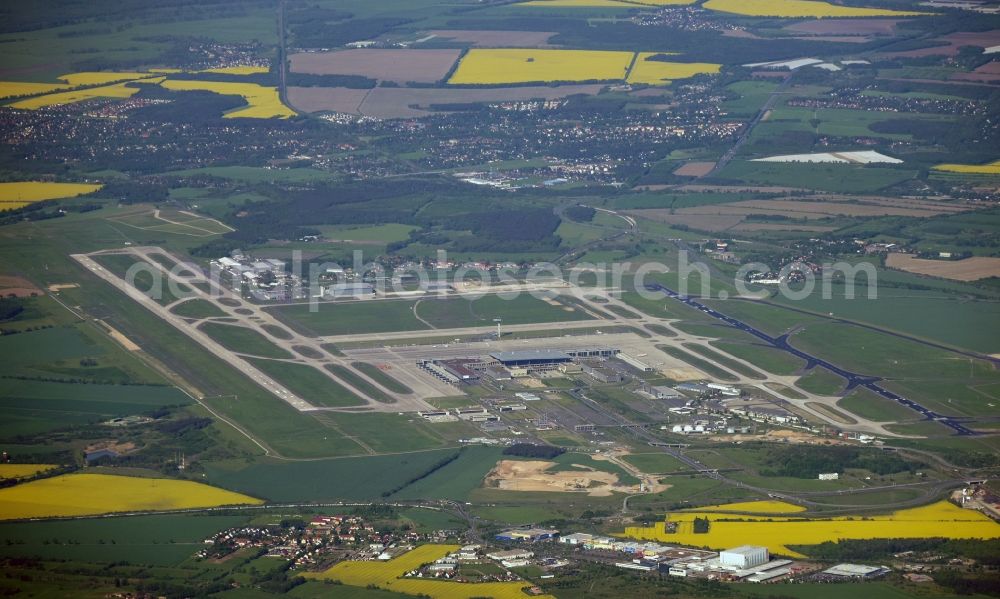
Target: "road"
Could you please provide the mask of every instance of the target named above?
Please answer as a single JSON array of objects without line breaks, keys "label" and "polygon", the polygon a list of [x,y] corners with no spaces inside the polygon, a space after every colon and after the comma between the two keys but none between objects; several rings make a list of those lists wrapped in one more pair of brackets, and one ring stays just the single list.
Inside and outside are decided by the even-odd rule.
[{"label": "road", "polygon": [[[811,491],[782,491],[756,486],[728,477],[718,469],[709,467],[684,453],[682,449],[659,445],[662,441],[643,427],[604,407],[601,403],[587,397],[580,388],[567,390],[570,395],[619,424],[622,428],[631,432],[637,437],[651,443],[653,447],[667,454],[686,465],[699,474],[728,485],[757,492],[775,498],[814,508],[823,508],[823,514],[832,514],[839,511],[848,512],[856,512],[858,508],[870,509],[874,506],[862,503],[851,505],[841,503],[829,504],[811,499],[825,497],[836,494],[850,495],[875,493],[892,490],[907,489],[924,490],[922,494],[912,499],[892,503],[896,509],[923,505],[931,497],[936,497],[957,486],[963,485],[969,479],[969,475],[947,479],[875,486],[860,489]],[[623,502],[623,512],[627,507],[627,497]],[[837,509],[828,509],[832,505],[836,505]]]},{"label": "road", "polygon": [[959,435],[972,435],[977,434],[954,418],[942,415],[911,400],[886,389],[878,384],[881,378],[869,376],[849,371],[832,363],[797,349],[788,342],[788,335],[773,337],[743,322],[719,312],[689,297],[682,297],[676,292],[658,284],[650,284],[645,287],[652,291],[660,291],[672,298],[758,338],[775,347],[805,360],[809,368],[821,366],[847,380],[849,389],[860,387],[866,388],[882,397],[899,403],[921,414],[928,420],[934,420],[952,429]]},{"label": "road", "polygon": [[279,98],[281,102],[293,110],[297,110],[290,104],[287,94],[287,47],[285,22],[286,0],[280,0],[277,9],[277,17],[276,21],[278,40],[278,88]]},{"label": "road", "polygon": [[725,167],[734,157],[740,148],[749,138],[753,130],[763,119],[769,110],[771,110],[778,99],[780,95],[784,94],[791,81],[794,72],[790,71],[784,78],[778,88],[773,91],[764,104],[752,120],[747,125],[734,144],[716,163],[712,170],[702,177],[710,177],[715,175]]},{"label": "road", "polygon": [[[394,412],[433,409],[426,402],[410,393],[397,393],[386,388],[360,371],[352,368],[349,362],[326,351],[321,340],[304,336],[286,329],[273,315],[253,304],[246,302],[237,294],[204,275],[196,266],[186,265],[188,271],[195,273],[196,277],[186,277],[165,268],[150,256],[154,254],[166,255],[179,264],[184,263],[161,248],[153,247],[135,247],[125,250],[113,250],[84,255],[76,254],[71,256],[94,274],[100,277],[211,352],[224,360],[251,380],[299,411],[375,411]],[[235,320],[241,326],[257,332],[295,358],[280,360],[309,366],[364,401],[361,406],[330,408],[312,404],[257,368],[245,359],[249,355],[224,347],[200,328],[201,323],[217,321],[229,324]],[[102,254],[123,254],[133,256],[178,285],[184,285],[192,289],[188,296],[165,305],[160,304],[96,262],[92,256]],[[184,318],[174,313],[171,309],[193,297],[207,301],[226,314],[222,318]],[[379,401],[324,367],[331,364],[346,368],[354,375],[392,399],[393,404]],[[277,338],[268,328],[285,330],[288,338]],[[191,282],[199,282],[210,286],[211,292],[204,291]]]}]

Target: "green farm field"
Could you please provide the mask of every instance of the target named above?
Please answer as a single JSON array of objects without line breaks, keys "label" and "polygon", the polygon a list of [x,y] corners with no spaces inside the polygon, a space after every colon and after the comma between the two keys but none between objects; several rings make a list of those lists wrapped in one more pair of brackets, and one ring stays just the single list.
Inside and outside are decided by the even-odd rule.
[{"label": "green farm field", "polygon": [[761,185],[816,189],[833,192],[848,193],[858,193],[875,192],[898,183],[911,179],[916,175],[918,171],[911,170],[837,164],[755,162],[734,160],[718,173],[717,178],[732,181],[742,181]]},{"label": "green farm field", "polygon": [[[469,447],[457,459],[428,477],[411,485],[406,485],[407,481],[429,470],[440,461],[456,454],[457,449],[443,449],[410,453],[403,455],[371,456],[291,463],[263,459],[251,465],[221,463],[208,467],[208,480],[214,484],[276,501],[380,500],[383,495],[403,486],[397,498],[412,498],[427,495],[457,497],[452,492],[461,489],[465,493],[481,483],[482,478],[498,459],[499,450]],[[440,488],[432,483],[440,484],[447,481],[447,486]]]},{"label": "green farm field", "polygon": [[0,546],[0,556],[108,563],[125,561],[153,566],[174,566],[188,559],[203,546],[203,540],[224,529],[244,523],[248,516],[236,515],[195,515],[185,514],[74,520],[70,522],[59,521],[0,524],[0,533],[7,542]]}]

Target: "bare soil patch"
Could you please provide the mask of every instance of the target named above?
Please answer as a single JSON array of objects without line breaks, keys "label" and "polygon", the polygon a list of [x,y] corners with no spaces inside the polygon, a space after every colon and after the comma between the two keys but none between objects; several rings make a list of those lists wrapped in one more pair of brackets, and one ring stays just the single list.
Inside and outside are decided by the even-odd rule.
[{"label": "bare soil patch", "polygon": [[804,36],[788,38],[791,39],[813,41],[821,41],[839,43],[867,43],[872,41],[873,37],[859,36]]},{"label": "bare soil patch", "polygon": [[956,32],[933,40],[947,43],[945,45],[900,52],[891,52],[883,55],[890,57],[918,57],[939,55],[948,56],[955,56],[962,46],[975,46],[983,48],[1000,45],[1000,29],[981,32]]},{"label": "bare soil patch", "polygon": [[619,485],[617,475],[581,466],[579,470],[551,472],[548,470],[557,464],[550,461],[527,461],[501,460],[485,477],[485,486],[502,490],[521,491],[583,493],[596,497],[610,496],[613,491],[632,493],[637,492],[636,487]]},{"label": "bare soil patch", "polygon": [[913,255],[895,253],[890,253],[886,260],[886,265],[891,268],[895,268],[913,273],[962,281],[973,281],[990,277],[1000,277],[1000,258],[988,257],[973,257],[955,261],[918,259]]},{"label": "bare soil patch", "polygon": [[402,83],[407,82],[433,83],[442,80],[460,56],[460,49],[431,49],[425,50],[403,49],[385,49],[367,48],[322,52],[298,53],[290,55],[291,69],[294,72],[325,75],[359,75],[373,79],[393,81]]},{"label": "bare soil patch", "polygon": [[740,215],[724,215],[712,214],[708,215],[671,213],[670,209],[638,209],[625,212],[627,214],[673,225],[684,225],[694,229],[716,232],[727,230],[741,223],[744,218]]},{"label": "bare soil patch", "polygon": [[825,232],[835,230],[838,228],[833,226],[811,225],[806,225],[797,223],[793,224],[757,223],[748,223],[744,222],[729,229],[731,231],[743,231],[747,232],[762,231],[795,231],[818,232]]},{"label": "bare soil patch", "polygon": [[375,88],[366,97],[360,108],[361,114],[378,118],[405,118],[426,116],[435,113],[432,105],[513,101],[522,101],[536,99],[556,99],[576,94],[595,95],[604,87],[600,85],[567,85],[565,86],[537,86],[483,89],[439,89]]},{"label": "bare soil patch", "polygon": [[361,105],[370,90],[339,87],[288,87],[288,101],[297,109],[307,112],[317,112],[326,111],[351,114],[359,114]]},{"label": "bare soil patch", "polygon": [[427,32],[439,38],[445,38],[456,42],[469,43],[476,46],[489,47],[551,47],[547,40],[556,33],[539,31],[516,31],[500,30],[496,31],[484,30],[434,30]]},{"label": "bare soil patch", "polygon": [[753,214],[758,213],[780,215],[811,219],[833,216],[874,216],[891,215],[921,217],[928,217],[943,213],[944,211],[927,208],[914,208],[862,203],[845,203],[817,201],[771,200],[749,200],[740,202],[702,207],[684,208],[676,211],[683,214]]},{"label": "bare soil patch", "polygon": [[13,296],[18,297],[28,297],[45,294],[42,290],[26,279],[16,276],[0,276],[0,296],[7,297]]},{"label": "bare soil patch", "polygon": [[994,61],[980,66],[969,73],[963,73],[950,76],[951,79],[969,81],[996,81],[1000,80],[1000,61]]},{"label": "bare soil patch", "polygon": [[900,19],[820,19],[796,23],[786,26],[783,30],[816,35],[825,35],[829,34],[850,36],[873,35],[892,35]]},{"label": "bare soil patch", "polygon": [[319,112],[326,111],[362,115],[385,119],[422,117],[436,113],[435,105],[557,99],[575,94],[595,95],[603,87],[599,85],[567,85],[563,86],[538,86],[480,89],[442,88],[390,88],[380,87],[369,90],[352,89],[340,87],[289,87],[289,100],[297,108],[306,112]]},{"label": "bare soil patch", "polygon": [[714,168],[716,163],[713,161],[707,161],[703,162],[688,162],[674,171],[673,174],[678,176],[699,177],[706,175]]}]

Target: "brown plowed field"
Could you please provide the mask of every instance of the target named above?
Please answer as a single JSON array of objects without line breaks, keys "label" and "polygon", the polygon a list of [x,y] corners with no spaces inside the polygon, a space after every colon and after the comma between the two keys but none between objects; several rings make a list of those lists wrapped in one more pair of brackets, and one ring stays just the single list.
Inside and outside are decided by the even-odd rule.
[{"label": "brown plowed field", "polygon": [[449,30],[435,30],[427,32],[441,38],[445,38],[456,42],[469,43],[476,46],[489,47],[512,47],[516,48],[537,47],[549,47],[548,40],[556,33],[552,32],[533,31]]},{"label": "brown plowed field", "polygon": [[436,112],[430,107],[435,104],[450,104],[519,101],[535,99],[556,99],[575,94],[595,95],[601,90],[602,85],[565,85],[561,86],[541,86],[477,89],[445,88],[386,88],[380,87],[369,90],[356,90],[344,88],[303,87],[289,88],[289,100],[296,107],[309,112],[330,111],[361,114],[378,118],[410,118],[426,116]]},{"label": "brown plowed field", "polygon": [[935,41],[942,41],[948,43],[945,45],[908,51],[884,53],[884,56],[893,57],[918,57],[938,55],[954,56],[962,46],[975,46],[983,48],[1000,45],[1000,29],[981,32],[957,32],[935,39]]},{"label": "brown plowed field", "polygon": [[957,261],[919,259],[912,255],[895,253],[890,253],[885,261],[887,266],[914,273],[962,281],[973,281],[990,277],[1000,277],[1000,258],[988,257],[973,257]]},{"label": "brown plowed field", "polygon": [[291,72],[325,75],[359,75],[372,79],[393,81],[402,83],[409,82],[433,83],[443,79],[460,56],[460,49],[433,49],[425,50],[403,49],[384,49],[366,48],[320,52],[298,53],[290,55]]},{"label": "brown plowed field", "polygon": [[786,26],[783,30],[816,35],[843,35],[848,36],[873,35],[892,35],[900,19],[879,19],[823,19],[801,22]]},{"label": "brown plowed field", "polygon": [[688,162],[674,171],[673,174],[678,176],[699,177],[706,175],[715,167],[716,162]]}]

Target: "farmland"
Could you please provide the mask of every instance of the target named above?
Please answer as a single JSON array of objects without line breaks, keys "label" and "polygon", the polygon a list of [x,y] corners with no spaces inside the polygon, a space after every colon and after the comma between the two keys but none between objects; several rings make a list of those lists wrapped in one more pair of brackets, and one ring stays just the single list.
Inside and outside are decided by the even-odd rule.
[{"label": "farmland", "polygon": [[989,163],[980,165],[970,164],[942,164],[936,165],[932,168],[938,171],[955,173],[968,174],[995,175],[1000,175],[1000,161],[996,161]]},{"label": "farmland", "polygon": [[35,202],[52,199],[67,198],[94,192],[100,189],[103,185],[87,183],[60,183],[36,181],[25,181],[21,182],[10,182],[0,183],[0,211],[19,208]]},{"label": "farmland", "polygon": [[[323,572],[316,574],[308,574],[306,578],[315,578],[325,580],[335,580],[347,585],[362,587],[371,586],[410,594],[453,597],[457,599],[469,599],[488,596],[497,599],[520,599],[525,596],[521,588],[531,585],[522,582],[461,584],[445,581],[424,580],[413,578],[400,578],[403,574],[431,562],[459,549],[458,545],[422,545],[404,554],[386,562],[342,562]],[[539,597],[552,597],[549,595],[535,595]]]},{"label": "farmland", "polygon": [[[628,527],[624,534],[632,538],[710,547],[720,549],[736,546],[748,539],[767,547],[774,553],[796,557],[803,557],[787,547],[791,545],[812,545],[845,539],[942,537],[951,539],[1000,537],[1000,525],[977,511],[963,509],[943,501],[932,505],[858,519],[847,516],[822,519],[787,516],[757,516],[727,511],[709,512],[672,512],[666,516],[669,521],[678,523],[678,533],[665,533],[662,524],[650,527]],[[709,533],[697,534],[693,532],[692,523],[695,516],[709,519],[711,523]]]},{"label": "farmland", "polygon": [[886,266],[922,275],[927,275],[962,281],[972,281],[992,277],[1000,277],[1000,258],[978,256],[957,260],[935,260],[919,259],[912,255],[897,253],[892,253],[887,256]]},{"label": "farmland", "polygon": [[701,74],[711,74],[718,73],[721,65],[717,64],[705,63],[670,62],[652,59],[657,53],[640,52],[636,55],[635,62],[627,77],[627,83],[638,83],[654,85],[662,85],[674,80],[685,79]]},{"label": "farmland", "polygon": [[249,505],[262,503],[259,499],[193,482],[167,479],[137,478],[100,474],[68,474],[60,476],[33,481],[0,490],[0,519],[6,520],[17,519],[92,515],[119,512],[167,510],[228,505]]},{"label": "farmland", "polygon": [[761,514],[791,514],[805,511],[804,507],[780,501],[766,500],[761,501],[757,501],[716,505],[702,506],[689,511],[726,513]]},{"label": "farmland", "polygon": [[[96,563],[127,562],[157,566],[174,566],[189,558],[204,539],[223,529],[243,523],[245,516],[221,515],[171,515],[167,514],[106,518],[77,519],[70,523],[63,521],[9,522],[0,523],[0,535],[11,542],[0,547],[0,557],[23,557]],[[51,539],[61,539],[57,544]]]},{"label": "farmland", "polygon": [[57,465],[47,464],[20,464],[4,463],[0,465],[0,479],[18,479],[30,477],[35,475],[58,467]]},{"label": "farmland", "polygon": [[704,3],[705,8],[721,12],[750,16],[793,18],[863,17],[916,16],[928,14],[924,12],[889,10],[842,6],[820,1],[808,0],[709,0]]},{"label": "farmland", "polygon": [[[360,500],[375,501],[398,487],[405,498],[425,496],[417,486],[439,492],[441,497],[465,497],[472,489],[481,485],[483,478],[499,457],[499,449],[473,447],[465,450],[457,459],[411,487],[403,487],[415,474],[427,472],[438,462],[455,454],[456,449],[439,449],[412,452],[405,455],[362,456],[324,460],[303,461],[290,463],[273,460],[261,460],[252,464],[214,463],[207,474],[210,482],[274,501]],[[382,426],[395,426],[412,441],[419,437],[419,428],[401,425],[406,421],[384,422]],[[360,415],[361,422],[373,415]],[[379,477],[369,476],[373,472],[379,472]]]},{"label": "farmland", "polygon": [[[139,88],[130,82],[121,83],[77,90],[53,93],[19,101],[9,105],[13,108],[35,110],[48,107],[75,103],[97,98],[128,98],[139,92]],[[147,80],[151,83],[156,83],[156,80]]]},{"label": "farmland", "polygon": [[224,118],[278,118],[283,119],[293,117],[296,113],[281,102],[276,88],[263,86],[251,83],[243,83],[177,80],[168,80],[161,83],[162,88],[177,91],[207,91],[218,94],[240,96],[247,102],[248,106],[244,108],[239,108],[225,114]]},{"label": "farmland", "polygon": [[406,88],[378,87],[370,90],[339,87],[289,87],[290,101],[298,108],[307,112],[329,111],[363,115],[379,118],[398,118],[427,116],[441,111],[434,107],[442,105],[484,102],[523,101],[534,99],[557,99],[576,94],[596,95],[602,86],[594,84],[552,86],[525,86],[483,89],[469,88]]},{"label": "farmland", "polygon": [[0,81],[0,99],[13,98],[23,96],[30,96],[50,93],[67,89],[70,86],[58,84],[27,82],[18,82]]},{"label": "farmland", "polygon": [[177,389],[162,384],[162,379],[110,339],[102,338],[96,330],[86,326],[65,326],[0,336],[0,349],[6,357],[0,372],[6,378],[4,396],[0,401],[6,416],[0,426],[0,438],[10,439],[20,434],[35,434],[69,425],[84,424],[116,416],[138,413],[159,407],[185,405],[191,400]]},{"label": "farmland", "polygon": [[626,77],[634,56],[632,52],[538,49],[480,49],[474,48],[463,57],[458,67],[447,82],[452,85],[491,85],[538,82],[573,81],[594,81],[621,80]]},{"label": "farmland", "polygon": [[374,49],[351,49],[329,52],[314,52],[291,54],[291,71],[319,75],[355,75],[381,81],[431,83],[439,81],[445,77],[459,57],[461,51],[455,50]]}]

